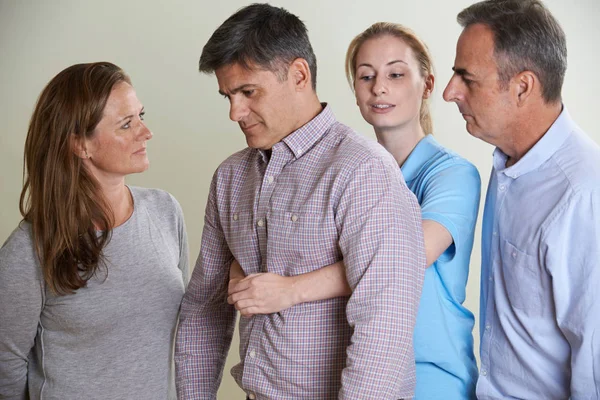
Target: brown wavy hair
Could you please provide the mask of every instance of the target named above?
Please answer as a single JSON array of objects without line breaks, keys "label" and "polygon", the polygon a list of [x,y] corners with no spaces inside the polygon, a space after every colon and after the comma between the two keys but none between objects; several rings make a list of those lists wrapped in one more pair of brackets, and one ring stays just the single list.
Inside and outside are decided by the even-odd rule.
[{"label": "brown wavy hair", "polygon": [[23,187],[20,198],[20,211],[25,221],[31,224],[34,245],[47,286],[56,294],[66,295],[86,286],[88,280],[97,273],[102,259],[102,250],[109,240],[114,222],[113,213],[101,190],[98,182],[86,168],[73,146],[74,141],[83,142],[94,135],[96,127],[102,118],[104,109],[113,87],[120,82],[131,83],[129,78],[121,68],[107,61],[69,66],[51,80],[41,93],[30,121],[24,152]]},{"label": "brown wavy hair", "polygon": [[[422,77],[424,78],[434,73],[432,58],[427,46],[418,37],[412,30],[400,24],[387,22],[377,22],[355,37],[350,44],[346,54],[345,69],[347,79],[353,91],[356,75],[356,57],[361,47],[367,40],[385,36],[390,36],[398,38],[406,43],[412,49],[419,66]],[[420,123],[426,135],[433,132],[433,124],[427,99],[422,99],[420,111]]]}]

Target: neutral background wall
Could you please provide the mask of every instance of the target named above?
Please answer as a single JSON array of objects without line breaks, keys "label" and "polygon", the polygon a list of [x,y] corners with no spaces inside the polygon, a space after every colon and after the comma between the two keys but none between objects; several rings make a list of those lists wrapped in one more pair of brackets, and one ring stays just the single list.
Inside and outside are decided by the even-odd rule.
[{"label": "neutral background wall", "polygon": [[[58,0],[54,1],[0,0],[0,188],[0,243],[4,241],[20,220],[18,200],[22,182],[22,152],[29,119],[38,95],[46,83],[63,68],[75,63],[107,60],[118,64],[130,74],[139,97],[146,107],[146,123],[155,134],[148,148],[152,167],[144,174],[130,177],[129,184],[162,188],[174,194],[184,209],[190,241],[191,259],[195,260],[199,248],[205,203],[211,176],[218,164],[230,154],[246,146],[243,136],[237,125],[228,120],[228,103],[217,92],[216,78],[197,73],[198,59],[204,44],[214,29],[232,13],[249,2],[239,0],[211,1],[207,0],[158,2],[137,0],[106,0],[102,1]],[[484,194],[490,170],[492,147],[469,136],[455,105],[445,103],[440,96],[451,74],[456,42],[460,29],[454,18],[460,10],[470,4],[470,0],[381,0],[377,2],[332,0],[302,1],[281,0],[272,3],[286,8],[300,17],[306,23],[318,61],[318,93],[321,99],[330,103],[339,119],[364,134],[374,137],[369,126],[363,122],[344,77],[343,64],[346,47],[354,36],[374,22],[384,20],[402,23],[414,29],[428,44],[433,54],[437,70],[436,88],[432,104],[437,139],[472,161],[480,170]],[[597,68],[600,63],[600,0],[548,0],[547,4],[562,24],[568,39],[569,63],[563,95],[571,114],[596,142],[600,142],[600,134],[594,117],[600,85]],[[480,228],[478,224],[469,280],[467,305],[477,316],[479,291]],[[244,398],[229,374],[229,369],[238,359],[236,334],[219,394],[220,399]]]}]

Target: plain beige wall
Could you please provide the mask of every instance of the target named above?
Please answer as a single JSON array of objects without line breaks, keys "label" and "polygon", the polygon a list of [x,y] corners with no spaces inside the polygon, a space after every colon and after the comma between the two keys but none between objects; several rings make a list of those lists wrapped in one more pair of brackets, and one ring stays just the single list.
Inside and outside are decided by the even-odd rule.
[{"label": "plain beige wall", "polygon": [[[19,222],[18,202],[22,181],[22,152],[29,119],[37,97],[45,84],[59,71],[74,63],[107,60],[118,64],[130,74],[139,97],[146,107],[146,122],[155,135],[149,146],[151,166],[148,172],[129,178],[131,184],[165,189],[173,193],[183,206],[189,235],[191,259],[195,260],[199,248],[206,197],[212,173],[221,161],[246,145],[238,126],[228,120],[228,102],[218,95],[215,77],[197,73],[198,59],[204,44],[216,27],[233,12],[249,2],[238,0],[210,1],[206,0],[161,2],[117,0],[92,1],[70,0],[44,1],[0,0],[0,171],[0,242],[4,241]],[[491,162],[492,147],[469,136],[455,105],[443,102],[441,94],[451,74],[456,40],[461,30],[455,20],[456,13],[472,2],[465,0],[382,0],[377,2],[329,1],[297,1],[283,0],[272,3],[285,7],[306,22],[318,61],[318,92],[322,101],[330,102],[339,120],[373,138],[371,130],[361,118],[343,73],[343,62],[346,48],[352,37],[374,22],[383,20],[402,23],[414,29],[428,44],[433,54],[437,70],[435,91],[432,105],[436,135],[439,141],[471,160],[479,168],[485,193]],[[597,111],[600,85],[597,68],[600,63],[600,9],[598,0],[548,0],[547,4],[561,23],[567,35],[569,62],[563,96],[571,114],[596,142],[600,142],[600,135],[594,115]],[[469,280],[467,306],[478,316],[480,244],[478,224]],[[220,399],[242,399],[243,395],[230,376],[229,369],[238,360],[236,335],[219,395]]]}]

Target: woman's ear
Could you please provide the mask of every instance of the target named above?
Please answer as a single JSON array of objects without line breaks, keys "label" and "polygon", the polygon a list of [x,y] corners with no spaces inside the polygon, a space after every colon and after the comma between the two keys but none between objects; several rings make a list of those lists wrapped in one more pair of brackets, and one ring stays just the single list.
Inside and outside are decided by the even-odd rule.
[{"label": "woman's ear", "polygon": [[433,91],[434,87],[435,78],[433,74],[429,74],[425,79],[425,85],[423,95],[423,99],[428,99],[431,95]]},{"label": "woman's ear", "polygon": [[72,152],[78,157],[82,159],[86,159],[90,158],[86,148],[85,138],[80,135],[70,134],[70,147]]}]

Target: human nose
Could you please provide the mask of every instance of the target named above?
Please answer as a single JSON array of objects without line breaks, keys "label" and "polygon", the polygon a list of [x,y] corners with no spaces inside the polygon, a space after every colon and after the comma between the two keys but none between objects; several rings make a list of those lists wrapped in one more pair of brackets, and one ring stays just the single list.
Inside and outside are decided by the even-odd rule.
[{"label": "human nose", "polygon": [[443,97],[446,102],[456,102],[459,100],[460,92],[457,81],[459,78],[455,73],[451,78],[446,87],[443,93]]},{"label": "human nose", "polygon": [[236,122],[240,121],[249,114],[249,110],[246,103],[241,99],[237,99],[232,97],[230,100],[230,111],[229,116],[232,121]]},{"label": "human nose", "polygon": [[372,91],[375,96],[379,96],[385,93],[387,93],[387,89],[385,84],[384,79],[383,79],[379,77],[375,77],[374,76],[373,81]]},{"label": "human nose", "polygon": [[142,140],[150,140],[153,136],[153,134],[151,130],[147,127],[143,121],[141,123],[141,128],[138,135],[140,135],[138,137]]}]

